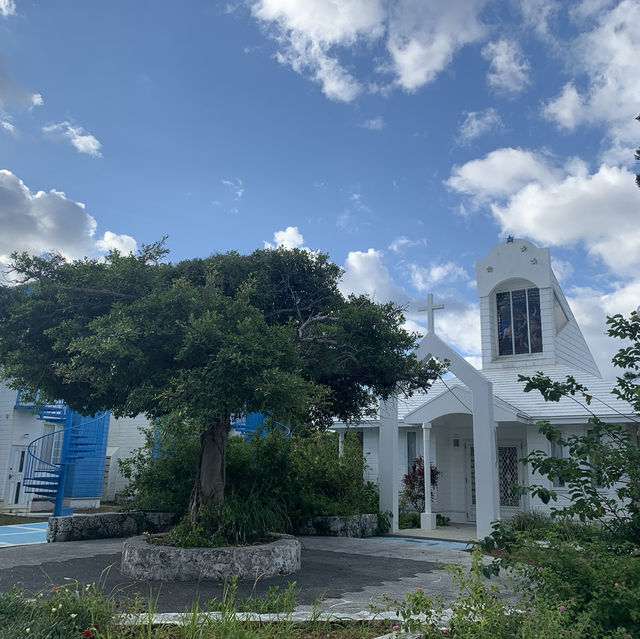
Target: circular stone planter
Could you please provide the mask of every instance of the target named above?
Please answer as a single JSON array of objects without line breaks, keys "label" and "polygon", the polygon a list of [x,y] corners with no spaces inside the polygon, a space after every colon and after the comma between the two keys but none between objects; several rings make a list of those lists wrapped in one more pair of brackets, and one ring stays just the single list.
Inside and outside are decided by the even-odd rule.
[{"label": "circular stone planter", "polygon": [[136,579],[159,581],[183,581],[222,580],[236,575],[239,579],[254,579],[260,576],[270,576],[290,574],[300,569],[301,543],[293,537],[282,534],[273,542],[257,545],[238,547],[204,548],[181,548],[149,544],[145,537],[133,537],[124,542],[121,568],[125,574]]}]

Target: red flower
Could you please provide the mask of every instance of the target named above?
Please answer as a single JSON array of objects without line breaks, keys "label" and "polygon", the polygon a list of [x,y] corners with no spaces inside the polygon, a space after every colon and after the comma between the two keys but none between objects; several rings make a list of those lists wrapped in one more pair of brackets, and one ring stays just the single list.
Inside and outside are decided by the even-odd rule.
[{"label": "red flower", "polygon": [[52,588],[52,592],[53,590],[54,592],[58,590],[58,587],[57,586],[53,586]]},{"label": "red flower", "polygon": [[83,635],[84,637],[93,638],[94,636],[92,631],[90,630],[92,629],[88,629],[84,631]]}]

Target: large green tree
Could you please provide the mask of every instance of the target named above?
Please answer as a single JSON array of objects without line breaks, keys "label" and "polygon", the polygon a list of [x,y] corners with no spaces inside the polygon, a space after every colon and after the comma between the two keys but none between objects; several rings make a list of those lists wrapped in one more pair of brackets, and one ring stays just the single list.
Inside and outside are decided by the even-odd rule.
[{"label": "large green tree", "polygon": [[88,414],[109,409],[117,416],[145,414],[150,418],[173,414],[196,425],[200,438],[200,459],[189,511],[193,517],[215,510],[223,501],[227,437],[232,417],[255,411],[268,412],[278,421],[303,421],[323,427],[334,418],[357,420],[376,408],[377,398],[428,388],[439,371],[436,362],[419,362],[412,352],[416,337],[402,329],[403,311],[393,304],[377,304],[365,297],[344,297],[337,288],[342,271],[324,255],[297,250],[261,250],[245,256],[233,252],[174,264],[164,261],[164,242],[144,247],[137,256],[112,253],[103,261],[85,259],[69,263],[57,255],[37,257],[14,254],[11,272],[18,285],[0,287],[0,372],[12,387],[39,393],[44,400],[62,399],[75,410]]}]

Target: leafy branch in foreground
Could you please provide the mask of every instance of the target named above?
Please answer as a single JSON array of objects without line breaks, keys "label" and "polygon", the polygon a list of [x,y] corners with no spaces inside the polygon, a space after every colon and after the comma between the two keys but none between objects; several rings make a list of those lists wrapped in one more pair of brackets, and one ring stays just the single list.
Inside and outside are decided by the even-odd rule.
[{"label": "leafy branch in foreground", "polygon": [[[640,539],[640,446],[637,414],[640,410],[640,318],[635,310],[628,319],[619,314],[607,319],[609,336],[629,341],[613,358],[614,365],[624,370],[612,392],[620,399],[631,405],[634,415],[623,415],[633,423],[615,424],[604,421],[592,413],[586,434],[565,436],[558,428],[545,421],[539,423],[541,433],[565,453],[556,458],[541,450],[532,451],[526,459],[534,472],[562,486],[569,498],[568,503],[552,510],[552,516],[559,515],[578,518],[582,521],[593,521],[618,537],[629,539]],[[564,382],[554,381],[539,371],[535,376],[519,376],[519,380],[525,382],[525,392],[538,390],[545,400],[558,402],[562,397],[581,397],[589,407],[593,399],[586,387],[569,375]],[[551,501],[558,502],[558,491],[537,483],[525,489],[546,504]]]}]

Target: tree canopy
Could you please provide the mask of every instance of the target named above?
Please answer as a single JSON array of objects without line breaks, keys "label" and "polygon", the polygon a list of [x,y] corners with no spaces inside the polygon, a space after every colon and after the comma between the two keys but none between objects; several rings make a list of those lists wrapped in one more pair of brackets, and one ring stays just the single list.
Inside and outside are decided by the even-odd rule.
[{"label": "tree canopy", "polygon": [[403,310],[392,304],[376,304],[365,296],[344,298],[337,287],[342,271],[324,255],[299,250],[269,249],[243,255],[233,252],[171,264],[162,260],[167,252],[162,241],[144,248],[136,255],[109,254],[104,261],[85,259],[69,263],[57,255],[38,257],[14,254],[12,269],[18,285],[0,287],[0,372],[12,387],[37,393],[47,400],[62,399],[73,409],[86,414],[109,409],[117,416],[144,414],[151,418],[174,414],[197,424],[201,437],[200,469],[192,500],[192,513],[221,504],[224,483],[224,457],[231,418],[254,411],[268,412],[280,422],[300,420],[320,426],[328,426],[334,416],[346,421],[359,419],[376,409],[377,399],[428,388],[440,369],[435,362],[419,362],[412,351],[416,337],[403,329]]}]

